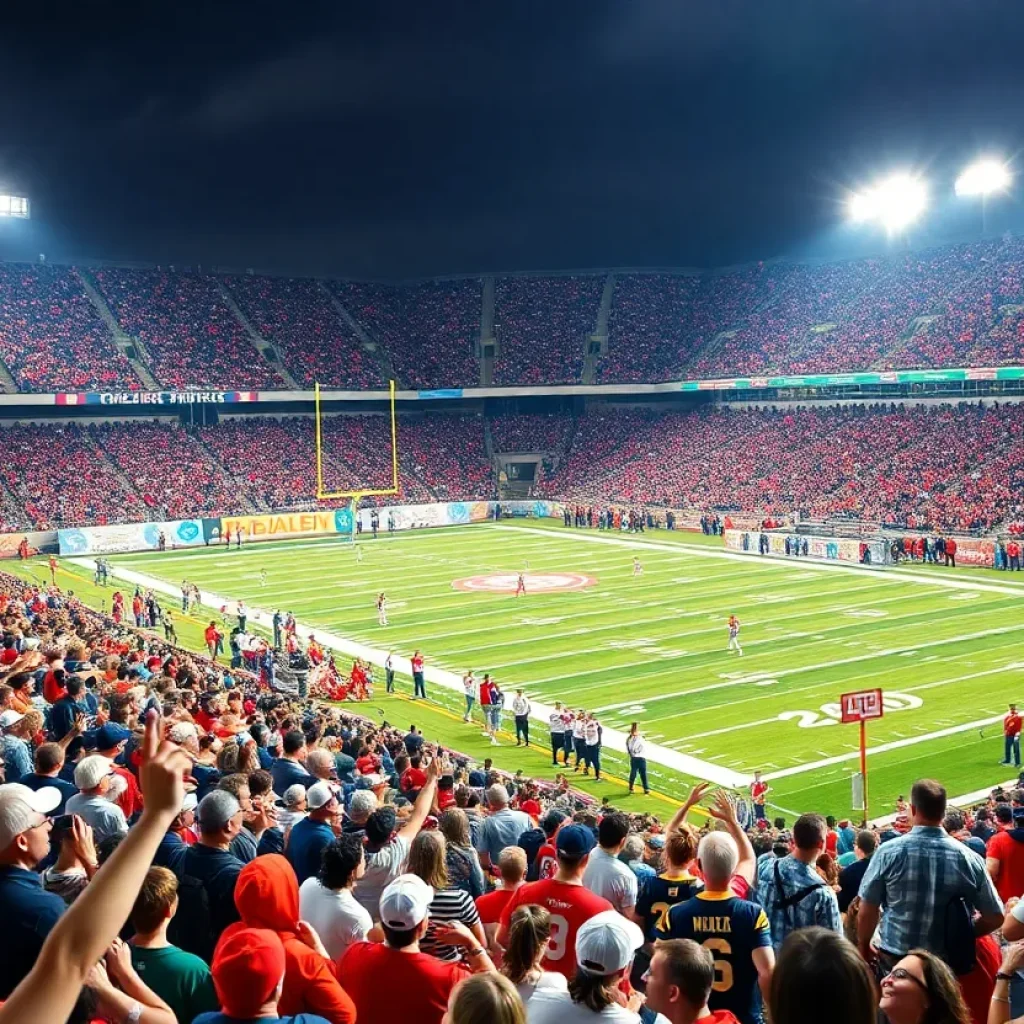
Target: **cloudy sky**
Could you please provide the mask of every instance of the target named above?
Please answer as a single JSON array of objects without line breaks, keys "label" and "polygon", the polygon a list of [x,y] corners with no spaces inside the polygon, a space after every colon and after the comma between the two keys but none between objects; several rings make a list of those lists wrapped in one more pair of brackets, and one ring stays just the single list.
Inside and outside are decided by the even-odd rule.
[{"label": "cloudy sky", "polygon": [[[0,185],[31,196],[32,225],[0,224],[0,258],[43,250],[52,256],[221,265],[392,278],[477,271],[616,266],[712,266],[787,255],[845,255],[882,242],[839,227],[845,190],[888,168],[911,167],[929,175],[937,208],[912,240],[919,245],[977,230],[977,211],[948,199],[957,167],[982,150],[1018,158],[1024,131],[1024,4],[1008,0],[521,0],[512,2],[183,2],[22,4],[6,12],[0,40]],[[1024,228],[1019,205],[1011,196],[989,210],[990,229]]]}]

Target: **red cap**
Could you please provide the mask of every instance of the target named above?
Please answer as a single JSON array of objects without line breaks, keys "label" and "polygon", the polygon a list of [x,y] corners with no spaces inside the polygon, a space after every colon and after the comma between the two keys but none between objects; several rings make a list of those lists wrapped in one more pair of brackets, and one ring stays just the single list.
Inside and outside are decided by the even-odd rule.
[{"label": "red cap", "polygon": [[285,973],[285,951],[279,936],[274,932],[266,929],[242,928],[229,934],[219,942],[214,954],[211,968],[214,984],[223,1013],[230,1018],[251,1019],[274,994]]}]

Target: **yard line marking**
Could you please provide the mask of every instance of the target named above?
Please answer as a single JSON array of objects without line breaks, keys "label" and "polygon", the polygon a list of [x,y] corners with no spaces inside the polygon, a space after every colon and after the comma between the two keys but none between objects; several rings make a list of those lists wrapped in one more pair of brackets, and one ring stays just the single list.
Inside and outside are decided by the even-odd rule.
[{"label": "yard line marking", "polygon": [[[649,743],[651,759],[682,773],[732,788],[746,787],[750,780],[749,776],[654,743]],[[348,655],[360,658],[382,667],[388,655],[387,651],[360,644],[305,623],[297,623],[298,630],[303,633],[314,630],[326,644]],[[142,585],[160,593],[180,597],[180,587],[155,577],[124,568],[114,563],[111,574],[128,582]],[[463,693],[461,676],[430,665],[425,670],[426,679],[459,694]],[[601,742],[613,751],[626,752],[626,733],[605,727]],[[552,704],[531,703],[531,717],[546,724],[554,709]],[[252,621],[266,627],[272,627],[272,615],[253,606],[248,613]],[[212,592],[200,590],[201,603],[215,608],[228,602],[225,598]],[[95,571],[95,561],[90,558],[73,558],[70,562],[91,572]],[[411,675],[409,659],[397,656],[394,661],[404,674]]]}]

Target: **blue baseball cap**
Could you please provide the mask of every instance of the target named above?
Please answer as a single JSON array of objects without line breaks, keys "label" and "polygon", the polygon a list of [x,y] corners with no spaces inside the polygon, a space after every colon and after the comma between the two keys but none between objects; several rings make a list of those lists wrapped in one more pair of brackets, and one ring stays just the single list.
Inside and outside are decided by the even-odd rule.
[{"label": "blue baseball cap", "polygon": [[96,748],[100,750],[110,749],[129,739],[132,734],[131,730],[117,723],[109,722],[98,729],[95,736]]},{"label": "blue baseball cap", "polygon": [[592,830],[582,824],[574,824],[561,827],[556,838],[556,851],[571,857],[580,857],[592,851],[596,844],[596,839]]}]

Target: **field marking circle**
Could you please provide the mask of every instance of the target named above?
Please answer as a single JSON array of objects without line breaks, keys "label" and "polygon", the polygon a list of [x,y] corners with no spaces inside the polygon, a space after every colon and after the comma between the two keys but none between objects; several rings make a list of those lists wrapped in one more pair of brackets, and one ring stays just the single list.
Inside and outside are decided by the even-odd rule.
[{"label": "field marking circle", "polygon": [[[593,586],[598,582],[596,577],[581,573],[552,572],[524,573],[524,579],[527,593],[548,593],[578,591]],[[502,593],[515,593],[517,589],[519,574],[514,572],[501,572],[479,575],[453,580],[452,587],[459,591],[497,594]]]}]

